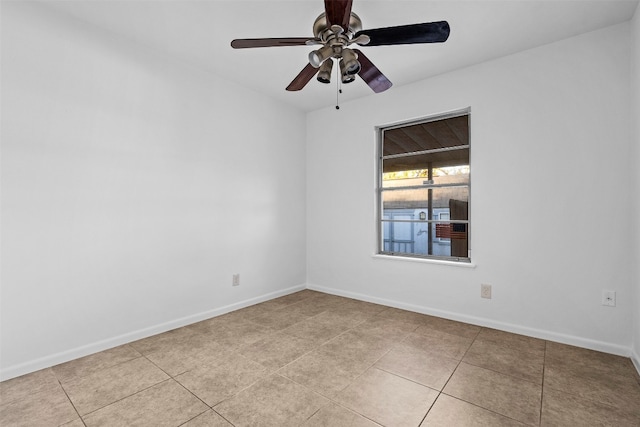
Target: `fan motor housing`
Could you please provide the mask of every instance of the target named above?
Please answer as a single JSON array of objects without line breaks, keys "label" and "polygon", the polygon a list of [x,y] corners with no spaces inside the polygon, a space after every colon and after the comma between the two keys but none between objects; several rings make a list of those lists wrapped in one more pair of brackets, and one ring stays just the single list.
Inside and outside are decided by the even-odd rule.
[{"label": "fan motor housing", "polygon": [[[326,30],[330,30],[326,17],[326,13],[321,13],[315,21],[313,27],[313,33],[316,38],[322,39],[322,35]],[[354,34],[362,29],[362,23],[360,18],[355,13],[351,12],[350,16],[348,32],[348,36],[350,37]]]}]

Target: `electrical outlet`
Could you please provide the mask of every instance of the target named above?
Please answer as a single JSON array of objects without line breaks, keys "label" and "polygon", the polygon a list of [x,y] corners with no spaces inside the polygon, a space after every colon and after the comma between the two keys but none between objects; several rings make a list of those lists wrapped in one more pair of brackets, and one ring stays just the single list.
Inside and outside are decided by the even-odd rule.
[{"label": "electrical outlet", "polygon": [[603,290],[602,295],[602,305],[604,306],[608,306],[615,307],[616,305],[616,292],[611,290]]},{"label": "electrical outlet", "polygon": [[479,295],[483,298],[490,299],[492,298],[492,289],[491,285],[487,284],[481,284],[481,295]]},{"label": "electrical outlet", "polygon": [[240,284],[240,277],[239,273],[237,274],[233,274],[232,281],[232,286],[239,286]]}]

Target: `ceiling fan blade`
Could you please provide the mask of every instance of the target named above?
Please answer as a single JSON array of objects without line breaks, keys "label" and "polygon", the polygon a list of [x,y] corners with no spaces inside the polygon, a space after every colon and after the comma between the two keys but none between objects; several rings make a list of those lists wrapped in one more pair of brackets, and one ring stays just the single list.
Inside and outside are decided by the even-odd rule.
[{"label": "ceiling fan blade", "polygon": [[307,64],[307,65],[294,79],[286,88],[287,91],[298,91],[305,87],[305,86],[313,77],[318,71],[318,68],[313,67],[311,64]]},{"label": "ceiling fan blade", "polygon": [[358,73],[358,74],[374,92],[379,93],[391,88],[392,84],[372,62],[358,49],[352,49],[358,54],[358,61],[362,67]]},{"label": "ceiling fan blade", "polygon": [[434,43],[443,42],[448,39],[450,32],[450,27],[447,21],[434,22],[373,29],[358,31],[354,37],[364,34],[370,37],[370,42],[365,46],[393,45],[406,44]]},{"label": "ceiling fan blade", "polygon": [[325,0],[325,9],[328,26],[337,25],[341,26],[346,32],[348,29],[352,6],[352,0]]},{"label": "ceiling fan blade", "polygon": [[306,38],[256,38],[254,39],[236,39],[231,42],[231,47],[238,49],[247,48],[270,47],[293,46],[302,45],[306,45],[307,42],[314,39]]}]

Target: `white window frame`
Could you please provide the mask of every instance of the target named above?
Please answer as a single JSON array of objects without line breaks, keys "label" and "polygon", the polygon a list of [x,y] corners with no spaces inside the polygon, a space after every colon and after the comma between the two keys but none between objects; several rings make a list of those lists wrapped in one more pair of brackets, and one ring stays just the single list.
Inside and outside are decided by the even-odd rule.
[{"label": "white window frame", "polygon": [[[375,126],[376,134],[376,236],[376,256],[380,257],[441,262],[452,264],[473,266],[471,259],[472,230],[471,225],[471,212],[472,208],[471,197],[471,154],[471,108],[469,107],[463,109],[432,115],[426,117],[384,125]],[[448,119],[462,116],[468,116],[469,124],[469,144],[466,146],[469,151],[469,164],[470,170],[468,187],[469,191],[468,202],[468,220],[452,220],[451,223],[465,223],[467,228],[467,246],[468,252],[467,257],[459,257],[435,255],[428,255],[404,253],[399,253],[384,251],[384,240],[383,199],[382,195],[384,191],[382,179],[383,177],[382,169],[383,165],[383,147],[384,131],[392,129]]]}]

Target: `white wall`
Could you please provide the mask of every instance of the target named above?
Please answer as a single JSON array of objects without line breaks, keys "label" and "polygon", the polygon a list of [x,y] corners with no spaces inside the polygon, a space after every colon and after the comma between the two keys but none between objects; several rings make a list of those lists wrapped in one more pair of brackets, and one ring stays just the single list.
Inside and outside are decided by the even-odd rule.
[{"label": "white wall", "polygon": [[635,276],[635,293],[636,291],[633,325],[633,329],[634,333],[633,337],[632,356],[637,369],[640,373],[640,171],[637,165],[640,165],[640,120],[638,119],[640,116],[640,4],[636,9],[633,20],[631,21],[632,35],[632,82],[634,102],[634,106],[632,116],[633,136],[635,143],[635,170],[636,174],[635,179],[636,184],[634,198],[636,203],[635,216],[636,243],[633,263],[636,267]]},{"label": "white wall", "polygon": [[[136,46],[111,35],[38,6],[17,2],[2,2],[2,213],[1,376],[8,378],[216,314],[233,307],[291,291],[305,285],[305,115],[238,86]],[[241,287],[231,287],[232,273],[241,273]]]},{"label": "white wall", "polygon": [[[621,354],[629,354],[632,314],[637,305],[632,300],[633,239],[627,226],[632,220],[632,150],[630,118],[630,25],[625,23],[430,79],[346,104],[308,114],[307,143],[308,287],[341,294]],[[474,269],[428,263],[375,258],[375,126],[471,106],[471,222],[471,247]],[[603,288],[617,291],[617,308],[603,307],[600,298]],[[493,284],[493,300],[480,299],[480,283]],[[337,132],[326,133],[328,121]],[[367,55],[375,61],[375,47]]]}]

